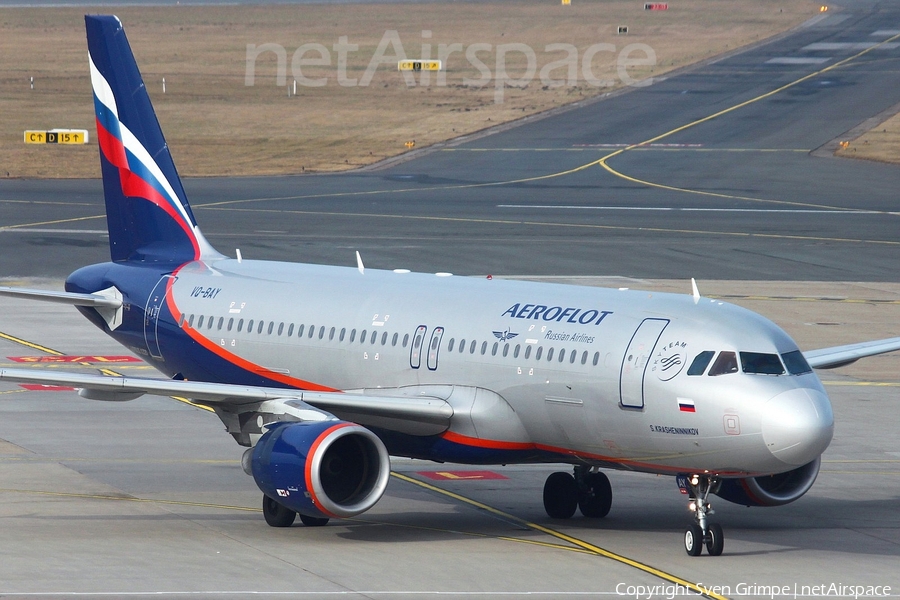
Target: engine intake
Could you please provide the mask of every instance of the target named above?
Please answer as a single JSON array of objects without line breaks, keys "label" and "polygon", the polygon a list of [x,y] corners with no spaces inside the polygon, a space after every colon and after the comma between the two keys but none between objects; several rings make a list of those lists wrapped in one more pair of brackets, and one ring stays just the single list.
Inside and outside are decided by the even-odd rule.
[{"label": "engine intake", "polygon": [[779,474],[741,479],[724,479],[716,494],[722,498],[731,502],[748,506],[779,506],[795,501],[806,493],[812,486],[819,472],[821,457],[796,469]]},{"label": "engine intake", "polygon": [[385,446],[375,434],[360,425],[343,421],[318,421],[302,423],[289,422],[272,425],[253,449],[251,471],[258,486],[265,494],[287,508],[309,517],[341,518],[352,517],[369,509],[383,496],[390,474],[390,460]]}]

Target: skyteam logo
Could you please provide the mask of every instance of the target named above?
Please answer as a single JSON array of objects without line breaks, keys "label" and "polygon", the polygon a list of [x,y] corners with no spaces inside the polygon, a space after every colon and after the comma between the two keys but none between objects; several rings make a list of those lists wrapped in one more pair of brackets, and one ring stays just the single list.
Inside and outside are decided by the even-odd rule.
[{"label": "skyteam logo", "polygon": [[686,349],[687,343],[682,341],[673,341],[663,345],[657,349],[652,362],[651,371],[656,373],[657,377],[662,381],[668,381],[672,379],[681,372],[687,361],[687,356]]},{"label": "skyteam logo", "polygon": [[89,55],[98,137],[102,155],[118,169],[122,193],[126,196],[146,199],[164,210],[184,231],[192,242],[199,258],[200,248],[195,230],[196,226],[185,208],[184,204],[154,159],[134,134],[121,122],[115,96],[109,83],[96,66],[93,57]]}]

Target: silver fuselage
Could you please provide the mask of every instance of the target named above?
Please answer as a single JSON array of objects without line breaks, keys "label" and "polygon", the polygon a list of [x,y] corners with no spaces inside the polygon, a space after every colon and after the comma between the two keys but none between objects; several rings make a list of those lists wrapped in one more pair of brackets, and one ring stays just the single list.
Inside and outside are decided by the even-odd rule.
[{"label": "silver fuselage", "polygon": [[[444,395],[456,411],[449,433],[481,444],[532,445],[572,459],[615,468],[665,473],[698,471],[740,476],[787,471],[817,458],[832,440],[833,420],[829,399],[814,373],[772,375],[736,373],[688,375],[690,364],[700,352],[748,352],[780,355],[797,350],[797,345],[782,329],[756,313],[716,300],[681,295],[513,281],[296,264],[227,260],[190,263],[159,283],[157,302],[165,302],[182,331],[219,356],[289,385],[332,390],[383,389],[449,390]],[[146,348],[134,348],[168,371],[190,372],[194,365],[170,363],[163,338],[157,339],[154,320],[146,319]],[[493,391],[492,395],[452,394],[452,386]]]}]

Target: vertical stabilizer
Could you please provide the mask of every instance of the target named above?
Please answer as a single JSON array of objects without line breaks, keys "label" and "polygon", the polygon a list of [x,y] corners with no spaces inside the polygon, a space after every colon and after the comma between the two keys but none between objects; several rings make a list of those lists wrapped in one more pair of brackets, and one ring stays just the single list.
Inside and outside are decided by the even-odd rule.
[{"label": "vertical stabilizer", "polygon": [[182,262],[222,257],[207,242],[198,228],[121,23],[116,16],[90,15],[85,17],[91,75],[112,261]]}]

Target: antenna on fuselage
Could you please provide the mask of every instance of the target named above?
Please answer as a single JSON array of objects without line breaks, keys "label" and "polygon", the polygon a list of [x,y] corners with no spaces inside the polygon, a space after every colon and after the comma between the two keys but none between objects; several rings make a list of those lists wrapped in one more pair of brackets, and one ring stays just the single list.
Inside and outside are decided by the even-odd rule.
[{"label": "antenna on fuselage", "polygon": [[364,275],[364,270],[365,268],[362,260],[359,251],[356,251],[356,253],[357,267],[360,273]]},{"label": "antenna on fuselage", "polygon": [[691,278],[692,292],[693,300],[696,305],[699,301],[701,296],[698,287],[694,278]]}]

